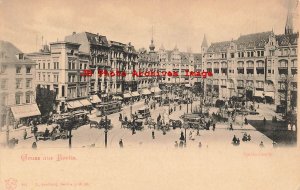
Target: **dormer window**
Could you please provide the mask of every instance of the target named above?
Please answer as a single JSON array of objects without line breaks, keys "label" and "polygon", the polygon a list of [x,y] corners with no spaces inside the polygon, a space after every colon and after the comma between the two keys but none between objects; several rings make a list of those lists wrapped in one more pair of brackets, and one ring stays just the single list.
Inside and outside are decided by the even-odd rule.
[{"label": "dormer window", "polygon": [[24,58],[24,54],[22,53],[20,53],[16,55],[19,60],[23,60]]}]

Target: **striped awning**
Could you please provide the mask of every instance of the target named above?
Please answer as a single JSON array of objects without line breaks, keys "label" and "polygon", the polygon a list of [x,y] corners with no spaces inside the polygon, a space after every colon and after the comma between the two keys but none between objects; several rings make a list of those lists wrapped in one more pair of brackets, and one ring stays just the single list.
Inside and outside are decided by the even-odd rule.
[{"label": "striped awning", "polygon": [[120,96],[113,96],[113,100],[121,100],[124,99]]},{"label": "striped awning", "polygon": [[91,106],[92,105],[90,101],[86,99],[81,99],[83,100],[79,100],[82,105],[85,106]]},{"label": "striped awning", "polygon": [[265,96],[272,97],[276,96],[275,95],[275,93],[273,92],[265,92]]},{"label": "striped awning", "polygon": [[142,95],[150,95],[152,93],[147,89],[142,89]]},{"label": "striped awning", "polygon": [[158,87],[152,87],[151,90],[152,93],[156,93],[161,92],[161,89]]},{"label": "striped awning", "polygon": [[140,96],[140,94],[136,91],[132,92],[131,91],[131,95],[134,97]]},{"label": "striped awning", "polygon": [[38,104],[32,104],[28,105],[24,105],[16,106],[11,107],[11,110],[15,119],[25,118],[28,117],[41,115],[40,111],[37,105]]},{"label": "striped awning", "polygon": [[83,104],[78,100],[74,100],[76,101],[71,101],[67,102],[67,107],[70,109],[75,109],[83,106]]},{"label": "striped awning", "polygon": [[93,95],[91,98],[91,103],[97,104],[95,103],[101,103],[101,101],[98,95]]},{"label": "striped awning", "polygon": [[123,93],[123,98],[131,98],[131,94],[129,93],[125,93],[124,95]]},{"label": "striped awning", "polygon": [[260,91],[256,90],[254,94],[254,96],[259,97],[264,97],[264,94],[263,96],[264,92],[262,91]]}]

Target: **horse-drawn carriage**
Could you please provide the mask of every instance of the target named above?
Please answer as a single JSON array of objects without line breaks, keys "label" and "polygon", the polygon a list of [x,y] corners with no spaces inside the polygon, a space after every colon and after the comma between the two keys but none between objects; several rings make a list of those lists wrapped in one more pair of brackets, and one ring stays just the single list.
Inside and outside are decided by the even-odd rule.
[{"label": "horse-drawn carriage", "polygon": [[145,106],[146,107],[143,107],[139,109],[138,108],[137,118],[140,119],[144,119],[150,117],[151,117],[151,116],[150,112],[149,107]]},{"label": "horse-drawn carriage", "polygon": [[147,117],[149,118],[146,118],[145,123],[145,125],[151,125],[152,126],[156,124],[152,118],[151,117]]},{"label": "horse-drawn carriage", "polygon": [[47,129],[43,132],[41,131],[36,132],[35,135],[37,140],[48,140],[50,139],[54,141],[54,140],[59,139],[67,139],[68,137],[68,132],[67,130],[62,128],[58,126],[56,127],[54,127],[51,132]]},{"label": "horse-drawn carriage", "polygon": [[71,129],[76,129],[81,126],[84,125],[91,123],[87,115],[88,113],[85,111],[73,111],[75,112],[61,114],[59,115],[53,115],[53,116],[52,120],[61,127],[64,128],[66,128],[66,123],[68,123],[68,127],[70,126],[73,128]]},{"label": "horse-drawn carriage", "polygon": [[186,127],[196,129],[204,129],[205,127],[205,121],[202,120],[204,120],[200,115],[196,114],[186,114],[182,117],[184,121],[183,125]]},{"label": "horse-drawn carriage", "polygon": [[133,121],[123,121],[122,119],[121,124],[122,128],[133,129],[138,130],[142,130],[144,127],[144,120],[141,119],[137,119]]},{"label": "horse-drawn carriage", "polygon": [[104,128],[105,130],[105,128],[109,130],[112,129],[113,126],[111,122],[111,119],[106,119],[106,120],[102,118],[101,119],[99,122],[95,121],[90,121],[90,128],[96,128],[100,129]]},{"label": "horse-drawn carriage", "polygon": [[183,127],[182,126],[182,121],[180,120],[174,120],[170,119],[170,126],[174,129]]}]

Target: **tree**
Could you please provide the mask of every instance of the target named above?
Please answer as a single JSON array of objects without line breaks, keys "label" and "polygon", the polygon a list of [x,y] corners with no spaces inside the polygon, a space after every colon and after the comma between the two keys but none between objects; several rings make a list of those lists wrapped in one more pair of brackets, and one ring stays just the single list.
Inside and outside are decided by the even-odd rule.
[{"label": "tree", "polygon": [[202,85],[201,84],[203,83],[197,83],[199,84],[195,84],[194,88],[192,89],[193,93],[199,96],[202,94],[203,88],[202,90]]},{"label": "tree", "polygon": [[50,115],[48,114],[53,111],[53,108],[55,104],[56,94],[55,92],[47,88],[43,88],[38,85],[36,91],[36,102],[41,112],[42,117],[43,116],[46,115]]}]

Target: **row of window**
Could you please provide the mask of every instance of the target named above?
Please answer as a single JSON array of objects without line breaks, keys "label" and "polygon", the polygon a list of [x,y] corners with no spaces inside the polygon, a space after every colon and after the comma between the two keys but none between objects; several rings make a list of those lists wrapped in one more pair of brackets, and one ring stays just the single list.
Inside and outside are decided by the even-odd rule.
[{"label": "row of window", "polygon": [[[23,103],[22,101],[23,93],[16,93],[15,96],[16,104],[18,105]],[[26,92],[25,95],[25,103],[31,103],[32,101],[32,92]]]},{"label": "row of window", "polygon": [[76,75],[68,75],[68,82],[85,82],[89,81],[87,79],[89,78],[86,76],[80,76],[79,79],[79,81],[77,81],[77,77],[78,78]]},{"label": "row of window", "polygon": [[[17,74],[21,74],[22,70],[22,66],[16,66],[16,72]],[[31,72],[31,66],[26,66],[26,74],[30,74]]]},{"label": "row of window", "polygon": [[[23,87],[23,79],[16,79],[16,89],[22,89]],[[8,88],[7,81],[8,81],[7,79],[3,79],[2,81],[1,79],[1,89],[4,90]],[[32,79],[26,79],[25,86],[26,89],[31,88],[32,88]]]},{"label": "row of window", "polygon": [[87,96],[87,87],[80,87],[77,92],[77,88],[75,87],[69,87],[67,93],[68,91],[68,93],[67,97],[70,98],[74,98],[78,97]]},{"label": "row of window", "polygon": [[[19,92],[18,91],[15,95],[15,104],[18,105],[25,103],[27,104],[34,102],[32,101],[33,99],[33,93],[28,91],[28,92],[25,93],[25,102],[23,100],[23,93]],[[3,106],[8,105],[7,99],[8,101],[8,96],[2,94],[1,97],[0,106],[1,104]]]},{"label": "row of window", "polygon": [[[47,82],[45,81],[50,82],[58,82],[59,80],[59,75],[57,74],[53,74],[53,80],[51,80],[51,76],[49,73],[48,75],[44,74],[41,75],[41,73],[38,73],[38,81],[42,81]],[[47,75],[47,79],[46,77]]]},{"label": "row of window", "polygon": [[281,57],[282,56],[293,55],[297,55],[297,50],[295,49],[290,49],[292,50],[288,49],[281,49],[279,50],[280,52]]}]

